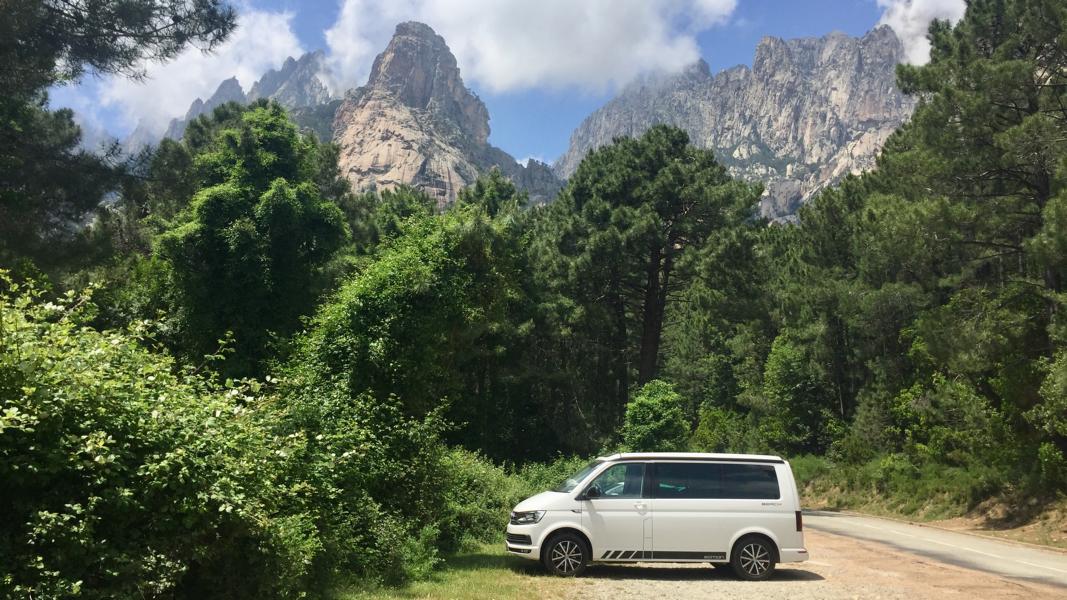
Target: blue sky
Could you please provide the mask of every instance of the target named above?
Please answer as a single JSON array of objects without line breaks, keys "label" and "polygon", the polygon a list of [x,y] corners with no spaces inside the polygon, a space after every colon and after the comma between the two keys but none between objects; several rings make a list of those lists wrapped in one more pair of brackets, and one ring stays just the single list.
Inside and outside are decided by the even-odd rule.
[{"label": "blue sky", "polygon": [[414,18],[428,23],[441,33],[457,56],[466,84],[484,100],[491,116],[491,142],[518,158],[534,157],[551,162],[566,149],[571,131],[637,73],[660,69],[672,70],[703,56],[714,72],[739,64],[750,64],[757,44],[764,35],[786,38],[824,35],[835,30],[858,36],[886,21],[912,46],[921,46],[922,31],[931,17],[958,18],[964,0],[534,0],[294,0],[236,0],[241,24],[226,47],[211,57],[191,50],[168,65],[149,65],[147,84],[118,79],[87,78],[81,85],[53,90],[53,105],[72,106],[87,130],[102,130],[121,138],[140,120],[158,132],[170,117],[181,115],[195,97],[209,95],[221,80],[236,75],[246,90],[258,75],[291,54],[317,49],[326,50],[332,66],[331,86],[335,93],[364,82],[373,56],[382,50],[396,22]]}]

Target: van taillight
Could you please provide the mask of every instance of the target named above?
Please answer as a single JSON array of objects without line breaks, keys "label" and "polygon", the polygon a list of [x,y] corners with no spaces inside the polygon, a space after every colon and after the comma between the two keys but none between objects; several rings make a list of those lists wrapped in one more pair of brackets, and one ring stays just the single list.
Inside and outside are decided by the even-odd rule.
[{"label": "van taillight", "polygon": [[803,525],[802,512],[798,510],[799,511],[795,511],[796,527],[796,531],[801,532],[803,529]]}]

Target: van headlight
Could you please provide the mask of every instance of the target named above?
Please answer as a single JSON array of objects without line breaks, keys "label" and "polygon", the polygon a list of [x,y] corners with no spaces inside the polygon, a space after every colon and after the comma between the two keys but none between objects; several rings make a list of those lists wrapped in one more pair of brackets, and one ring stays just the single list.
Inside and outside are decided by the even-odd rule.
[{"label": "van headlight", "polygon": [[520,525],[535,524],[542,519],[546,511],[542,510],[537,511],[513,512],[510,513],[510,524]]}]

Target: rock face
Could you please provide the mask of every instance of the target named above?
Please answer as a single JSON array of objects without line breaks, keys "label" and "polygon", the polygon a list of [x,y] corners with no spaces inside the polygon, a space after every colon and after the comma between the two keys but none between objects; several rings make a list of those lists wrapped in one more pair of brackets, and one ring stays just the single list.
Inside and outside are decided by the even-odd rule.
[{"label": "rock face", "polygon": [[656,123],[670,123],[686,130],[695,144],[714,150],[718,159],[736,176],[763,183],[766,189],[760,212],[771,219],[791,216],[802,202],[846,175],[871,169],[886,138],[911,115],[915,101],[904,96],[895,85],[895,66],[903,57],[903,47],[891,29],[883,25],[858,39],[836,32],[823,37],[788,40],[765,37],[757,48],[752,67],[738,66],[713,75],[702,60],[677,75],[648,77],[630,84],[614,99],[585,119],[572,135],[569,150],[553,165],[558,176],[568,178],[588,151],[611,142],[616,137],[637,136]]},{"label": "rock face", "polygon": [[554,197],[560,186],[559,180],[545,164],[532,161],[526,166],[517,164],[511,155],[488,144],[489,116],[485,105],[464,86],[456,60],[442,38],[425,24],[409,22],[398,25],[389,46],[375,59],[367,85],[347,92],[334,117],[334,140],[341,148],[339,167],[356,189],[387,188],[402,184],[412,185],[426,191],[442,207],[452,202],[461,188],[473,182],[479,174],[495,167],[528,192],[533,201],[546,201]]},{"label": "rock face", "polygon": [[192,103],[184,118],[172,119],[163,137],[180,140],[188,123],[202,114],[209,113],[219,106],[228,102],[234,102],[245,103],[247,100],[242,88],[235,76],[221,83],[212,96],[206,102],[198,98]]},{"label": "rock face", "polygon": [[321,50],[307,53],[296,60],[289,56],[280,69],[268,71],[262,78],[253,85],[248,94],[247,101],[251,102],[263,98],[277,101],[281,105],[289,109],[322,105],[330,102],[329,91],[318,75],[321,71],[324,55]]},{"label": "rock face", "polygon": [[[227,102],[249,103],[259,99],[274,100],[292,112],[302,109],[315,108],[327,105],[331,102],[329,91],[318,75],[322,67],[323,54],[320,50],[304,54],[298,59],[288,58],[280,69],[269,71],[253,84],[247,96],[235,77],[223,81],[213,95],[206,102],[198,98],[194,101],[184,117],[172,120],[164,136],[173,139],[181,139],[187,124],[200,115],[209,113],[219,106]],[[313,119],[317,114],[312,111],[304,111],[310,122],[306,124],[293,116],[298,125],[307,126],[314,130],[319,123]],[[329,135],[324,136],[319,139],[329,139]]]}]

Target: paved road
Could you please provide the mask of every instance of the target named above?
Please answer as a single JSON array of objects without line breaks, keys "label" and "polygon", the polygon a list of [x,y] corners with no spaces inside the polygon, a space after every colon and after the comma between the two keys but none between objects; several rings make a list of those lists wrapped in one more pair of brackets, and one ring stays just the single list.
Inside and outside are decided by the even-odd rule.
[{"label": "paved road", "polygon": [[[901,551],[968,568],[1006,577],[1046,584],[1067,587],[1067,554],[1023,545],[929,527],[918,526],[889,520],[822,511],[810,511],[804,515],[805,526],[817,530],[855,538],[883,543]],[[814,551],[811,558],[817,561],[818,557]]]}]

